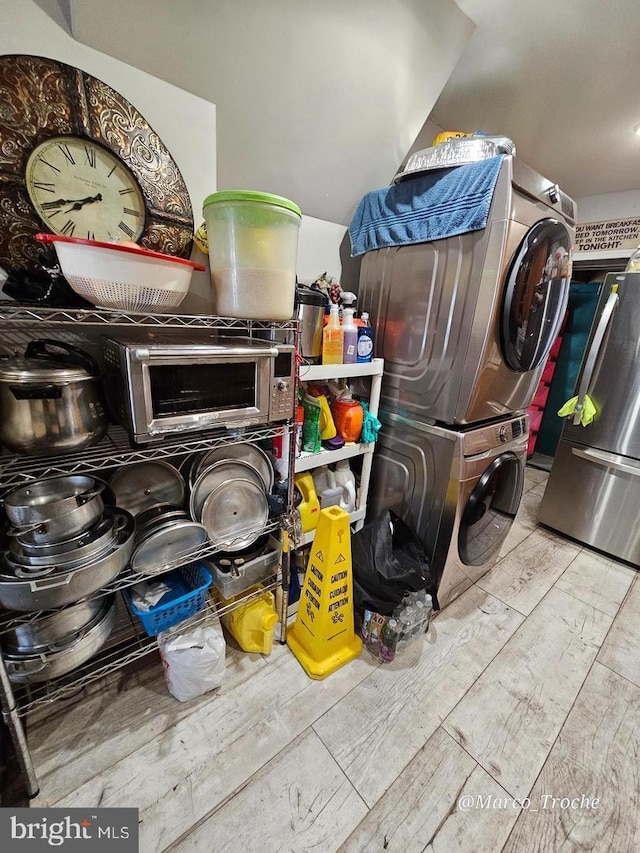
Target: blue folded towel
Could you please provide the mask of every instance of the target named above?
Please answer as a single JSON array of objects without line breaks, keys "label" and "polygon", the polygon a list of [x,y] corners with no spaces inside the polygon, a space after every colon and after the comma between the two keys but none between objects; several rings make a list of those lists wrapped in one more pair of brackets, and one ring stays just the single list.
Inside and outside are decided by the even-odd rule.
[{"label": "blue folded towel", "polygon": [[484,228],[487,222],[490,205],[504,155],[500,155],[479,162],[437,171],[368,193],[360,202],[349,227],[353,257],[374,249],[436,240]]}]

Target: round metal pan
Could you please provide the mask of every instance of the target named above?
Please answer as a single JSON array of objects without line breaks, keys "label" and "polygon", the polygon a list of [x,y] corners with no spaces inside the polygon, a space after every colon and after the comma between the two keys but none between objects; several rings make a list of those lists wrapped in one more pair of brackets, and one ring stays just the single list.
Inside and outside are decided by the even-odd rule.
[{"label": "round metal pan", "polygon": [[192,518],[196,521],[201,521],[202,508],[206,499],[218,486],[231,481],[243,479],[252,481],[261,489],[264,495],[265,488],[263,479],[255,467],[249,463],[241,460],[222,460],[212,464],[196,479],[191,493],[189,506]]},{"label": "round metal pan", "polygon": [[28,622],[18,623],[10,630],[3,634],[1,638],[3,647],[8,653],[23,654],[37,653],[55,644],[63,641],[68,637],[84,629],[97,615],[101,610],[105,601],[101,597],[81,601],[61,609],[35,618]]},{"label": "round metal pan", "polygon": [[127,520],[125,526],[117,532],[112,549],[97,560],[88,562],[80,568],[72,570],[66,569],[59,571],[54,567],[43,569],[30,576],[26,572],[22,578],[15,575],[16,568],[6,553],[0,557],[0,604],[7,609],[28,612],[55,609],[78,601],[91,595],[106,586],[121,573],[129,562],[134,544],[135,521],[130,514],[120,510]]},{"label": "round metal pan", "polygon": [[72,511],[99,495],[102,490],[101,484],[92,477],[83,475],[66,475],[37,481],[13,490],[3,498],[5,511],[12,524],[18,527],[29,526],[53,520],[62,515],[67,516]]},{"label": "round metal pan", "polygon": [[169,504],[164,503],[162,504],[157,504],[145,511],[136,517],[136,534],[137,538],[141,538],[148,532],[159,525],[166,523],[166,521],[189,519],[189,515],[186,510]]},{"label": "round metal pan", "polygon": [[[86,531],[56,543],[36,544],[23,542],[19,531],[10,537],[10,549],[18,562],[29,562],[35,557],[34,564],[45,564],[53,562],[50,557],[63,558],[68,554],[70,559],[76,559],[99,551],[104,544],[111,543],[115,532],[114,528],[120,526],[124,523],[124,516],[119,516],[110,509],[106,509],[99,522]],[[46,558],[45,563],[37,562]]]},{"label": "round metal pan", "polygon": [[150,575],[161,574],[167,571],[166,566],[184,558],[184,562],[189,562],[189,554],[202,545],[207,541],[207,529],[202,525],[190,520],[181,520],[168,523],[153,531],[137,544],[131,558],[131,567],[133,571]]},{"label": "round metal pan", "polygon": [[210,540],[214,545],[226,551],[235,552],[248,548],[262,535],[268,520],[269,511],[267,499],[263,488],[252,481],[244,479],[234,479],[221,484],[211,492],[205,500],[202,509],[201,518]]},{"label": "round metal pan", "polygon": [[266,492],[270,493],[273,487],[275,475],[273,466],[267,453],[253,443],[240,443],[222,446],[211,451],[205,452],[192,470],[192,476],[194,483],[206,468],[219,461],[239,460],[249,463],[257,470],[263,480]]},{"label": "round metal pan", "polygon": [[174,466],[162,460],[150,460],[123,467],[110,478],[109,485],[115,496],[117,506],[125,509],[135,517],[159,503],[167,503],[177,506],[183,506],[185,499],[185,484],[182,476]]},{"label": "round metal pan", "polygon": [[114,626],[117,606],[114,595],[103,598],[103,605],[93,620],[75,634],[53,644],[44,651],[34,654],[5,654],[4,659],[9,679],[18,683],[33,683],[46,681],[63,675],[80,666],[94,656],[106,642]]},{"label": "round metal pan", "polygon": [[111,530],[107,535],[101,538],[101,543],[97,546],[92,544],[85,546],[85,550],[79,548],[77,553],[69,552],[58,555],[49,555],[38,557],[29,556],[13,552],[7,557],[7,563],[15,568],[16,575],[21,577],[23,573],[28,573],[32,576],[37,573],[50,570],[57,571],[67,571],[78,568],[82,568],[88,561],[96,560],[111,550],[113,543],[113,534]]}]

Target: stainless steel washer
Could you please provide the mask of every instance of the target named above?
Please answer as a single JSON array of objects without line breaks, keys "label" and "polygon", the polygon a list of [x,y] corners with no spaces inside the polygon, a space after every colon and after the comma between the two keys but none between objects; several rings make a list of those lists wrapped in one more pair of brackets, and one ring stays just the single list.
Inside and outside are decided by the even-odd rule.
[{"label": "stainless steel washer", "polygon": [[363,255],[357,303],[368,310],[375,325],[376,355],[385,359],[385,372],[382,385],[382,405],[427,422],[431,419],[444,424],[465,424],[502,417],[531,405],[547,356],[562,323],[568,297],[575,218],[575,203],[556,186],[515,158],[509,155],[503,159],[485,229],[431,242],[374,250]]},{"label": "stainless steel washer", "polygon": [[418,534],[431,561],[431,568],[438,587],[438,602],[441,609],[486,573],[497,561],[501,547],[517,513],[523,489],[528,435],[528,415],[521,414],[480,426],[455,429],[426,424],[384,410],[378,415],[383,424],[373,464],[370,497],[370,513],[376,514],[386,508],[392,509]]}]

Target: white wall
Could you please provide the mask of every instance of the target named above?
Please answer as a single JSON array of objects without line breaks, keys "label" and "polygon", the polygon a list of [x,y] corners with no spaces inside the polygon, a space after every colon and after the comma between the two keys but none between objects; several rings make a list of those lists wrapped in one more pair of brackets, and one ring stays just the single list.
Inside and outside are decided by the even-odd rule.
[{"label": "white wall", "polygon": [[640,216],[640,190],[627,190],[629,191],[610,193],[576,199],[577,209],[577,222],[582,223],[603,221]]},{"label": "white wall", "polygon": [[361,197],[368,191],[388,184],[425,121],[475,27],[452,0],[268,0],[188,0],[70,0],[75,37],[215,102],[218,108],[218,184],[220,189],[251,189],[276,193],[293,199],[307,216],[347,225]]},{"label": "white wall", "polygon": [[340,281],[342,276],[342,263],[340,255],[340,247],[347,233],[347,228],[342,225],[318,219],[313,217],[303,216],[299,239],[297,271],[299,280],[308,284],[324,272]]}]

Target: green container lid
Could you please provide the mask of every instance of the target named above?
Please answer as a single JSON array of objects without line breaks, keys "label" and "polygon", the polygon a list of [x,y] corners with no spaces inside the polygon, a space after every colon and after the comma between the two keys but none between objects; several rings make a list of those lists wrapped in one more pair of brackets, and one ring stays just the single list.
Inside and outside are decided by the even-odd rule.
[{"label": "green container lid", "polygon": [[203,208],[216,203],[235,202],[249,202],[279,206],[288,210],[301,217],[302,215],[300,208],[292,201],[286,198],[276,195],[267,193],[252,191],[221,191],[208,196],[203,203]]}]

